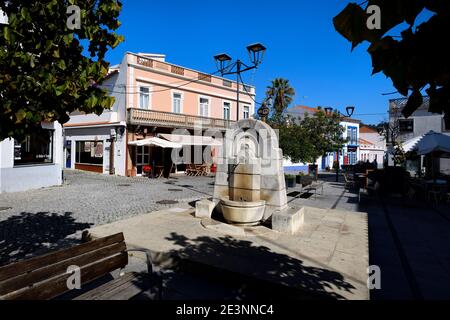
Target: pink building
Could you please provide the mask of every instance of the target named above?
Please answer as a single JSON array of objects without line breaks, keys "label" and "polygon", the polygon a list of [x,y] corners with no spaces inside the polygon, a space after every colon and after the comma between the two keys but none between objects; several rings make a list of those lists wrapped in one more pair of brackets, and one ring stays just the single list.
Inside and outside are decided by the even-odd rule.
[{"label": "pink building", "polygon": [[[130,176],[142,175],[144,165],[163,165],[167,149],[148,146],[133,146],[133,142],[153,137],[158,137],[161,133],[168,140],[175,129],[184,129],[186,134],[193,134],[195,128],[201,127],[203,131],[210,129],[225,131],[236,118],[237,98],[237,82],[165,62],[165,55],[126,53],[120,65],[111,68],[109,77],[102,85],[109,90],[116,100],[112,110],[106,110],[101,116],[81,114],[73,114],[69,123],[65,125],[66,168],[76,169]],[[248,85],[240,86],[239,119],[252,117],[255,113],[255,88]]]}]

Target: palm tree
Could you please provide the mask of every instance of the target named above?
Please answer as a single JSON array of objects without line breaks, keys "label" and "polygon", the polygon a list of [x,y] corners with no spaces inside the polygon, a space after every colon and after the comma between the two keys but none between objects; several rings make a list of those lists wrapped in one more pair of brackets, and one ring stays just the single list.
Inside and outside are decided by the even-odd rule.
[{"label": "palm tree", "polygon": [[281,78],[277,78],[272,81],[271,85],[267,87],[266,96],[267,100],[271,99],[273,102],[273,116],[276,118],[280,118],[285,111],[292,102],[295,95],[295,90],[290,86],[289,80]]}]

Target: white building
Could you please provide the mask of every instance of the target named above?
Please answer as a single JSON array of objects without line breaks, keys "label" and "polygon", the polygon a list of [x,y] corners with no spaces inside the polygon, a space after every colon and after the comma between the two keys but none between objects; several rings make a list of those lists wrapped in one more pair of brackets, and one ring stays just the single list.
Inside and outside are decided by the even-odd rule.
[{"label": "white building", "polygon": [[364,162],[368,161],[372,162],[376,161],[378,165],[378,168],[383,168],[384,158],[387,150],[385,138],[379,134],[376,130],[364,125],[361,125],[360,130],[360,136],[359,140],[360,150],[360,160]]},{"label": "white building", "polygon": [[[342,118],[341,124],[344,128],[343,138],[349,138],[349,140],[339,152],[339,165],[355,165],[360,159],[360,152],[358,140],[359,138],[359,129],[361,121],[349,118]],[[334,162],[338,160],[338,152],[328,153],[318,159],[317,164],[319,170],[333,169]],[[304,106],[297,106],[289,109],[288,113],[294,117],[303,118],[306,113],[312,115],[318,111],[318,109]],[[287,171],[307,171],[307,164],[299,163],[293,163],[288,160],[284,160],[284,166]]]},{"label": "white building", "polygon": [[28,136],[25,141],[19,142],[13,139],[6,139],[0,143],[0,193],[7,192],[18,192],[45,187],[56,186],[62,184],[63,146],[63,137],[62,128],[59,123],[42,123],[42,131],[34,133]]}]

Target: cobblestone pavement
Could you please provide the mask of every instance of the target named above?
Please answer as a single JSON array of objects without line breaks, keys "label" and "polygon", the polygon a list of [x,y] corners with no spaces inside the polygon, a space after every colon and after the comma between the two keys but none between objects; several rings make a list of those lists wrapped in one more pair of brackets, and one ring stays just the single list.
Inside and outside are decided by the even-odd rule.
[{"label": "cobblestone pavement", "polygon": [[[177,176],[170,179],[157,179],[114,177],[77,171],[65,171],[65,182],[63,186],[18,193],[0,194],[0,265],[25,258],[73,243],[74,239],[78,238],[83,230],[93,226],[100,225],[170,207],[178,206],[182,203],[189,203],[199,199],[212,197],[214,179],[210,177],[195,177]],[[176,201],[179,203],[165,204],[157,203],[165,200]],[[73,238],[66,238],[71,234]]]}]

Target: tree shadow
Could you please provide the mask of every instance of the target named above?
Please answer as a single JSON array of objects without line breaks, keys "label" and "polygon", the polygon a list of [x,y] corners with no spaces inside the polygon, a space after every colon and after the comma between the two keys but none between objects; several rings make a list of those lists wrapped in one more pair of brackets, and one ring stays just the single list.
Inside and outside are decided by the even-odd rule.
[{"label": "tree shadow", "polygon": [[[223,299],[242,300],[246,301],[260,299],[275,301],[287,300],[320,299],[346,299],[334,289],[342,291],[352,292],[355,288],[352,284],[348,283],[340,273],[317,267],[308,266],[301,260],[283,254],[277,253],[266,247],[256,245],[250,241],[240,240],[227,236],[212,238],[204,236],[193,239],[189,239],[182,235],[173,232],[167,239],[182,249],[170,251],[170,256],[179,258],[175,270],[198,276],[209,284],[213,283],[218,288],[225,288],[223,295],[219,296],[217,288],[211,289],[206,293],[201,293],[201,286],[196,281],[196,286],[187,292],[182,292],[182,297],[194,297],[194,299]],[[182,291],[176,281],[169,278],[165,280],[165,286],[175,288]]]},{"label": "tree shadow", "polygon": [[71,213],[67,212],[63,215],[45,212],[33,213],[24,212],[11,217],[6,220],[0,222],[0,266],[12,263],[46,253],[50,251],[60,249],[77,243],[77,239],[70,239],[66,237],[80,231],[90,228],[90,224],[76,222]]}]

